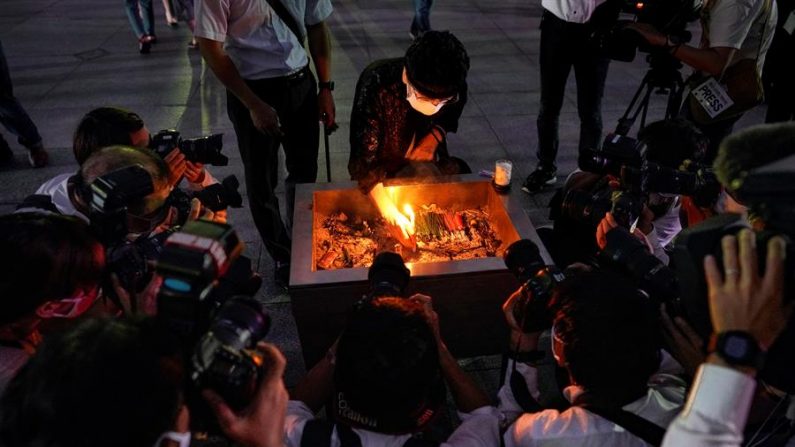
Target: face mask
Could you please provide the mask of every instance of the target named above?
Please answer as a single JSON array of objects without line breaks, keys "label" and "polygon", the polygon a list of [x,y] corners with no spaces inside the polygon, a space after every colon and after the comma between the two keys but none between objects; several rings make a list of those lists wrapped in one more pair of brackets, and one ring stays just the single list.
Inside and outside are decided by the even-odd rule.
[{"label": "face mask", "polygon": [[155,443],[153,447],[161,447],[162,442],[168,440],[178,443],[179,447],[190,447],[191,433],[189,432],[181,433],[169,431],[162,434]]},{"label": "face mask", "polygon": [[423,115],[430,116],[435,114],[445,105],[444,101],[434,104],[430,102],[419,99],[416,95],[414,89],[407,85],[407,99],[413,109],[423,114]]},{"label": "face mask", "polygon": [[99,287],[96,287],[89,291],[80,290],[75,296],[68,298],[48,302],[39,307],[36,311],[37,315],[41,318],[74,318],[82,314],[86,311],[93,305],[100,293]]}]

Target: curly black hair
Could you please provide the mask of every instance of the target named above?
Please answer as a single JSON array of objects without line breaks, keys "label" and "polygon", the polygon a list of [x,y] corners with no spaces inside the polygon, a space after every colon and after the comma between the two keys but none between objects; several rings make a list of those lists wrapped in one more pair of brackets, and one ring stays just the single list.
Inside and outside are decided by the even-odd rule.
[{"label": "curly black hair", "polygon": [[450,31],[428,31],[414,41],[407,51],[405,57],[405,64],[407,76],[412,85],[424,95],[428,97],[441,99],[448,98],[456,94],[466,84],[466,78],[470,65],[469,57],[462,43]]}]

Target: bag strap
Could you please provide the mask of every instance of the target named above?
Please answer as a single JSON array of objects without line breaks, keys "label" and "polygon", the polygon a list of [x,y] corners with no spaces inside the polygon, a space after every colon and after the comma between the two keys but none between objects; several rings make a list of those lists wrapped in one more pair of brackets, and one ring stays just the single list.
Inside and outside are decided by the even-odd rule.
[{"label": "bag strap", "polygon": [[641,439],[652,446],[657,447],[661,445],[665,433],[665,429],[635,414],[619,408],[608,408],[590,405],[591,404],[578,404],[576,405],[613,423],[623,428],[628,432]]},{"label": "bag strap", "polygon": [[302,33],[300,28],[295,18],[289,12],[282,2],[281,0],[266,0],[269,5],[286,26],[291,30],[302,46],[303,46],[305,37]]}]

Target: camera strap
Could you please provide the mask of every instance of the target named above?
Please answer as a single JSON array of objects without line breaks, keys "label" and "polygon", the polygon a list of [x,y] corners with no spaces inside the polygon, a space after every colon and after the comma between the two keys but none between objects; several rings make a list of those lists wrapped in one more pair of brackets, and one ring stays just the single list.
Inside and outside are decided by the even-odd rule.
[{"label": "camera strap", "polygon": [[305,37],[302,33],[300,28],[296,20],[280,0],[266,0],[269,5],[281,20],[293,33],[298,40],[298,41],[303,47]]}]

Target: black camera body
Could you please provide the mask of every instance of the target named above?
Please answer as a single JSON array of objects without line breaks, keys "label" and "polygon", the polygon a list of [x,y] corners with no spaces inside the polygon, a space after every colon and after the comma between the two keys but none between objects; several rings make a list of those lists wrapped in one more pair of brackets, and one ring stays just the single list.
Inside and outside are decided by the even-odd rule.
[{"label": "black camera body", "polygon": [[248,405],[257,388],[263,372],[267,367],[260,352],[256,350],[257,343],[266,337],[270,328],[271,320],[259,302],[249,297],[232,297],[218,310],[210,324],[209,329],[198,342],[193,352],[191,377],[194,384],[198,389],[211,389],[218,393],[235,410],[242,410]]},{"label": "black camera body", "polygon": [[221,133],[194,138],[182,138],[179,131],[173,129],[166,129],[160,131],[151,137],[150,148],[156,152],[161,158],[165,158],[170,152],[177,148],[185,155],[186,160],[196,163],[207,164],[217,166],[224,166],[228,165],[228,158],[221,153],[223,146],[223,134]]},{"label": "black camera body", "polygon": [[193,195],[200,200],[203,206],[214,212],[225,210],[227,207],[238,208],[242,207],[242,197],[239,192],[239,182],[235,175],[230,175],[225,178],[219,183],[209,185],[200,191],[197,192]]},{"label": "black camera body", "polygon": [[585,222],[595,228],[609,210],[619,225],[629,230],[633,230],[637,223],[643,208],[643,199],[639,194],[619,189],[614,189],[609,186],[605,186],[592,193],[581,190],[570,189],[564,197],[561,206],[561,215],[579,222]]},{"label": "black camera body", "polygon": [[525,333],[546,329],[551,322],[552,315],[548,307],[555,287],[564,280],[564,275],[553,265],[547,265],[542,258],[537,245],[528,239],[521,239],[511,244],[504,253],[504,261],[506,266],[514,275],[521,284],[522,292],[522,297],[514,307],[514,318]]},{"label": "black camera body", "polygon": [[154,192],[154,185],[150,173],[140,165],[135,165],[116,170],[97,178],[86,186],[77,186],[83,190],[78,192],[88,203],[91,230],[100,241],[107,246],[122,242],[128,233],[127,216],[127,206],[133,202],[138,201]]},{"label": "black camera body", "polygon": [[367,300],[383,297],[405,297],[411,274],[400,255],[396,253],[386,251],[380,253],[375,257],[371,266],[368,271],[368,281],[370,285],[369,292],[363,297]]}]

